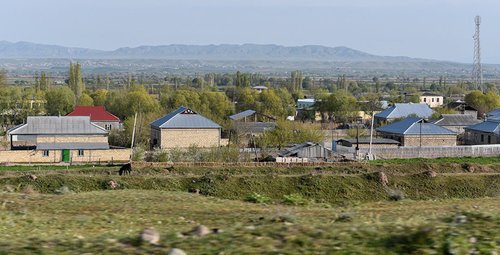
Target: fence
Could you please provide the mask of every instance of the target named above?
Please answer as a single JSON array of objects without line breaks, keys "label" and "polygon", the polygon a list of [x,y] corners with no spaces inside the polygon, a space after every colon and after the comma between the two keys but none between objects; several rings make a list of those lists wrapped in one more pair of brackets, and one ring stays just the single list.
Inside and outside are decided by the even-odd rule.
[{"label": "fence", "polygon": [[[372,152],[376,157],[380,159],[403,158],[427,158],[450,157],[471,157],[494,156],[500,156],[500,144],[493,145],[476,145],[454,146],[443,146],[421,147],[373,147]],[[364,147],[359,150],[361,156],[368,154],[369,149]],[[355,148],[349,148],[348,153],[355,154]]]}]

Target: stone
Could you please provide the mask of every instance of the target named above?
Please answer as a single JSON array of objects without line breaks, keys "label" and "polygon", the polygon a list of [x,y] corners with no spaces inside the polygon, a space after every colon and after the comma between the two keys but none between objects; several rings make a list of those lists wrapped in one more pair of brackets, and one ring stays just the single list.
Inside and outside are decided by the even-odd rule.
[{"label": "stone", "polygon": [[477,242],[477,238],[473,237],[470,237],[468,241],[470,242],[468,243],[475,244]]},{"label": "stone", "polygon": [[140,238],[142,242],[147,242],[151,244],[158,244],[160,237],[159,233],[156,229],[151,227],[152,228],[145,228],[141,233]]},{"label": "stone", "polygon": [[180,249],[176,248],[171,248],[168,252],[167,254],[170,255],[186,255],[188,254],[184,251]]},{"label": "stone", "polygon": [[116,181],[112,180],[111,179],[108,183],[108,185],[109,185],[112,190],[113,188],[113,190],[119,186],[119,185]]},{"label": "stone", "polygon": [[384,186],[387,186],[388,184],[388,179],[387,175],[383,172],[378,172],[376,173],[377,181]]},{"label": "stone", "polygon": [[459,224],[463,224],[467,222],[467,216],[463,215],[455,215],[454,220],[454,222]]},{"label": "stone", "polygon": [[249,226],[245,226],[244,229],[249,230],[255,230],[255,226],[251,225]]},{"label": "stone", "polygon": [[424,173],[427,177],[432,178],[433,178],[437,177],[437,173],[431,170],[427,171],[424,172]]},{"label": "stone", "polygon": [[36,181],[37,180],[37,176],[35,175],[30,174],[29,177],[31,180]]},{"label": "stone", "polygon": [[212,231],[210,229],[203,225],[197,225],[192,231],[192,235],[195,235],[199,237],[202,237],[206,235],[211,233]]}]

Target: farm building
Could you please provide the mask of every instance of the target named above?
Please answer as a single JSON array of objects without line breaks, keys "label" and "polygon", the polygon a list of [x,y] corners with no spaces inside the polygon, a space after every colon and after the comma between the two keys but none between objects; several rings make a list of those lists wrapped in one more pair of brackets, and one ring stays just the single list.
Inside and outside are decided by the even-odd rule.
[{"label": "farm building", "polygon": [[499,121],[490,121],[490,120],[479,123],[465,128],[465,143],[469,145],[492,144],[500,144],[500,118]]},{"label": "farm building", "polygon": [[465,101],[461,100],[455,100],[447,104],[447,107],[456,111],[460,114],[464,114],[471,115],[475,118],[477,119],[478,112],[477,109],[474,108],[466,103]]},{"label": "farm building", "polygon": [[394,139],[400,142],[401,146],[457,146],[457,134],[452,131],[435,124],[426,122],[422,118],[414,117],[408,117],[400,121],[376,129],[379,134],[384,138]]},{"label": "farm building", "polygon": [[[125,161],[129,159],[130,153],[128,149],[119,151],[111,150],[108,143],[108,131],[90,121],[90,116],[31,116],[27,118],[27,123],[9,130],[8,134],[10,138],[11,151],[2,151],[0,154],[0,161],[4,162],[8,161],[13,162],[39,162],[70,162],[121,161]],[[15,158],[15,155],[26,158]]]},{"label": "farm building", "polygon": [[400,103],[396,103],[391,107],[379,113],[375,114],[374,119],[375,117],[375,123],[380,124],[385,122],[389,123],[396,119],[404,118],[410,116],[414,116],[426,119],[430,117],[434,112],[427,104]]},{"label": "farm building", "polygon": [[156,120],[150,124],[151,128],[151,147],[157,147],[165,149],[178,147],[181,148],[186,148],[190,146],[206,147],[221,146],[221,126],[207,118],[199,114],[187,107],[180,107],[169,114]]},{"label": "farm building", "polygon": [[109,131],[113,129],[120,129],[120,119],[114,115],[105,110],[105,106],[75,106],[75,110],[66,116],[90,116],[91,122]]},{"label": "farm building", "polygon": [[464,128],[482,122],[476,118],[472,115],[466,114],[442,114],[438,119],[430,120],[429,122],[440,126],[448,129],[459,134],[459,135],[464,133],[465,132]]},{"label": "farm building", "polygon": [[[356,147],[358,143],[360,147],[369,147],[370,145],[370,138],[359,138],[359,141],[355,138],[342,138],[344,139],[339,139],[337,142],[338,144],[347,147]],[[395,147],[399,146],[400,142],[392,139],[382,138],[373,138],[372,143],[372,147]]]},{"label": "farm building", "polygon": [[274,129],[276,119],[272,117],[259,113],[253,110],[247,110],[234,115],[228,117],[232,120],[233,130],[239,133],[254,133],[252,134],[264,133],[265,131]]},{"label": "farm building", "polygon": [[316,161],[321,160],[323,161],[331,157],[332,157],[332,151],[324,146],[317,143],[311,142],[305,142],[292,147],[288,149],[278,153],[277,162],[301,162]]}]

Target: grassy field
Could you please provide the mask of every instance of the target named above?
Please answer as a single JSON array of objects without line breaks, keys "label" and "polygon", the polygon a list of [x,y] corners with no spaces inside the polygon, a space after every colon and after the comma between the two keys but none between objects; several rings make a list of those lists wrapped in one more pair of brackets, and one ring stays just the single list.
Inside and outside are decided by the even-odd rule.
[{"label": "grassy field", "polygon": [[[287,167],[279,168],[257,167],[179,167],[134,169],[131,176],[118,176],[118,166],[35,167],[31,166],[0,167],[0,254],[81,254],[85,253],[126,254],[164,254],[172,247],[181,248],[189,254],[430,254],[468,254],[472,252],[484,254],[500,250],[500,163],[493,158],[476,161],[446,162],[442,159],[435,162],[410,161],[396,162],[386,161],[363,165],[336,165],[325,167]],[[158,245],[142,244],[137,237],[144,227],[155,227],[163,237]],[[181,236],[199,224],[224,231],[201,237]],[[381,170],[386,174],[388,183],[382,184],[378,174]],[[438,174],[435,178],[424,173],[431,170]],[[113,191],[110,185],[111,179],[119,185]],[[29,174],[36,175],[36,180],[29,179]]]},{"label": "grassy field", "polygon": [[[486,254],[500,249],[500,218],[498,214],[500,198],[415,201],[407,200],[388,202],[373,202],[326,208],[315,205],[303,206],[268,205],[221,199],[180,192],[134,190],[120,190],[77,193],[59,195],[2,193],[0,203],[0,254],[14,254],[41,253],[54,254],[97,253],[134,254],[145,253],[164,254],[171,247],[181,248],[190,254],[212,254],[283,253],[296,254],[333,253],[348,254],[352,253],[373,254],[412,253],[464,254],[474,251]],[[162,241],[157,245],[141,244],[137,238],[144,227],[153,227],[160,231]],[[208,235],[202,238],[180,236],[200,224],[212,228],[223,229],[221,233]],[[456,219],[456,215],[466,215],[465,222],[459,223]]]}]

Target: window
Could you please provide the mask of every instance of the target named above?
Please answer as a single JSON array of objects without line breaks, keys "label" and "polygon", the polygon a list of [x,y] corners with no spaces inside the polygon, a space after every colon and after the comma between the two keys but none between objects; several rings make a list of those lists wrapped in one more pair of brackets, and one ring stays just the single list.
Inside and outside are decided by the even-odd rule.
[{"label": "window", "polygon": [[488,144],[491,144],[491,137],[492,136],[488,135]]},{"label": "window", "polygon": [[83,157],[84,155],[84,150],[80,150],[79,148],[78,152],[78,156]]},{"label": "window", "polygon": [[432,98],[432,102],[434,102],[434,98]]},{"label": "window", "polygon": [[110,124],[105,124],[105,129],[109,131],[112,129],[112,125]]},{"label": "window", "polygon": [[426,102],[428,101],[426,99],[428,98],[423,98],[423,101]]},{"label": "window", "polygon": [[435,99],[438,101],[436,102],[440,102],[440,99],[439,98]]},{"label": "window", "polygon": [[49,150],[43,150],[43,152],[42,152],[44,157],[48,157],[49,155]]},{"label": "window", "polygon": [[485,135],[481,134],[481,142],[484,142],[484,136]]}]

